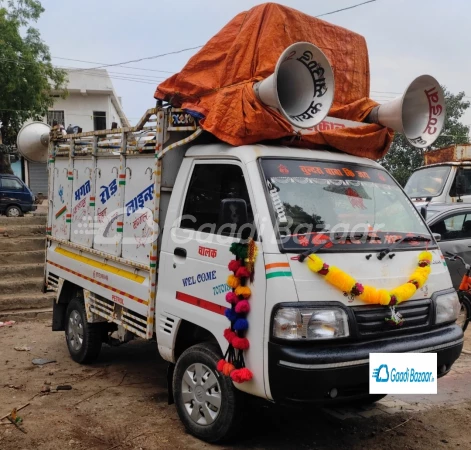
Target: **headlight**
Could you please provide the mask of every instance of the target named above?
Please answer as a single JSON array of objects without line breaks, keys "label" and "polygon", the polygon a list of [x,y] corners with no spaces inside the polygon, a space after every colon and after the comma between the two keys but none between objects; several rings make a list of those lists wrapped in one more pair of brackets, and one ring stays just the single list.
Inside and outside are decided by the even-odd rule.
[{"label": "headlight", "polygon": [[437,296],[435,300],[436,310],[435,323],[453,322],[457,319],[460,309],[460,305],[458,296],[456,292],[449,293]]},{"label": "headlight", "polygon": [[317,309],[313,308],[308,309],[292,307],[284,308],[277,309],[273,322],[273,333],[274,337],[293,340],[300,339],[324,340],[349,336],[348,318],[345,312],[339,308],[322,308]]}]

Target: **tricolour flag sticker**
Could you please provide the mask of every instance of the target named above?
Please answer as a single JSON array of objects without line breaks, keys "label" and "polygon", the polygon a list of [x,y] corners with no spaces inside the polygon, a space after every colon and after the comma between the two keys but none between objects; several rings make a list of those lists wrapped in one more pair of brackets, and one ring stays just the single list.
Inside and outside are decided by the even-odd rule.
[{"label": "tricolour flag sticker", "polygon": [[57,219],[65,213],[67,209],[67,206],[63,206],[55,215],[56,220]]},{"label": "tricolour flag sticker", "polygon": [[266,274],[266,278],[268,279],[280,277],[291,277],[292,275],[289,263],[285,262],[278,262],[276,263],[272,263],[265,265]]}]

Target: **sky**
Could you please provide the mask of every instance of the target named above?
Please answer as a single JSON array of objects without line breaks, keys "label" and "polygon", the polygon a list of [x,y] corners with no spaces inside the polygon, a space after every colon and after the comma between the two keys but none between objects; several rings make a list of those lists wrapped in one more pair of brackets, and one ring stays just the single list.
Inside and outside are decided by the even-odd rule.
[{"label": "sky", "polygon": [[[74,2],[59,0],[40,0],[45,10],[37,24],[42,38],[50,48],[54,64],[66,67],[92,68],[104,64],[112,64],[161,54],[204,44],[237,14],[263,2],[254,0],[181,0],[177,1],[147,0],[82,0]],[[370,97],[382,103],[400,94],[417,75],[430,74],[453,93],[464,91],[471,102],[471,69],[469,23],[471,15],[471,0],[376,0],[358,7],[322,17],[322,19],[351,30],[364,36],[368,46],[371,77],[371,90]],[[108,69],[118,96],[122,97],[123,108],[131,123],[135,124],[147,109],[156,105],[153,96],[156,86],[167,77],[180,70],[197,49],[127,65],[141,70],[118,67]],[[366,0],[283,0],[277,2],[314,16],[355,5]],[[461,119],[464,124],[471,125],[471,110]],[[88,61],[93,63],[70,61],[61,58]]]}]

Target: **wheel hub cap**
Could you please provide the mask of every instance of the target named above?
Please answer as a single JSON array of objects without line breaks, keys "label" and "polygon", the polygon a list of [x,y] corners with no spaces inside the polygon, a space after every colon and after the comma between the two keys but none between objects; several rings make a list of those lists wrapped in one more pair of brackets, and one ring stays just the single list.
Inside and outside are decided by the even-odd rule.
[{"label": "wheel hub cap", "polygon": [[68,339],[71,346],[75,351],[79,351],[81,349],[83,342],[83,322],[81,316],[78,311],[74,310],[71,314],[69,318],[68,329]]},{"label": "wheel hub cap", "polygon": [[213,423],[219,415],[221,406],[221,391],[219,383],[215,374],[210,368],[203,364],[199,363],[195,363],[188,367],[184,374],[182,382],[182,400],[187,413],[194,422],[200,425],[209,425]]}]

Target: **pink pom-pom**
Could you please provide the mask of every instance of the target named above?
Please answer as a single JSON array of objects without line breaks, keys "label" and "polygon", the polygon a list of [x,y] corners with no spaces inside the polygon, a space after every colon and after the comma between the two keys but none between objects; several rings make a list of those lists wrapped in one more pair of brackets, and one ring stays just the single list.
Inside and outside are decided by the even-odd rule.
[{"label": "pink pom-pom", "polygon": [[226,295],[226,301],[231,304],[236,304],[239,302],[239,298],[237,296],[234,292],[228,292]]},{"label": "pink pom-pom", "polygon": [[228,265],[228,269],[233,272],[236,273],[241,266],[241,262],[238,260],[231,260]]},{"label": "pink pom-pom", "polygon": [[222,359],[218,361],[217,366],[217,370],[220,372],[222,372],[224,365],[227,362],[223,359]]},{"label": "pink pom-pom", "polygon": [[237,337],[236,333],[229,328],[224,330],[224,336],[229,343],[232,344],[232,341]]},{"label": "pink pom-pom", "polygon": [[233,371],[232,371],[230,375],[232,380],[237,383],[242,383],[246,381],[250,381],[253,377],[252,373],[249,369],[245,368],[241,368],[243,369],[237,369]]},{"label": "pink pom-pom", "polygon": [[247,338],[241,338],[237,336],[235,336],[232,340],[232,342],[231,343],[234,348],[241,350],[245,350],[249,348],[249,342]]},{"label": "pink pom-pom", "polygon": [[235,311],[237,314],[241,314],[248,313],[250,310],[250,305],[248,301],[246,300],[242,300],[237,303],[235,307]]},{"label": "pink pom-pom", "polygon": [[242,266],[237,270],[236,275],[239,278],[246,278],[250,277],[250,273],[247,269],[247,268]]}]

